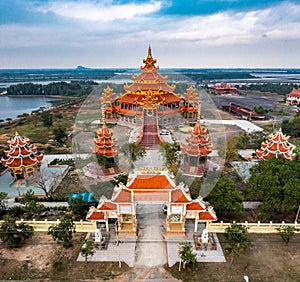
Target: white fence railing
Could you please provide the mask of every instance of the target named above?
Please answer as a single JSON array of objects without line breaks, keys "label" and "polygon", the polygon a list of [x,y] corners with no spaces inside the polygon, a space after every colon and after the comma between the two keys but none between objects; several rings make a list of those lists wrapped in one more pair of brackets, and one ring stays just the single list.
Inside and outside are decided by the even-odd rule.
[{"label": "white fence railing", "polygon": [[[284,221],[281,223],[274,223],[271,221],[268,223],[262,223],[259,221],[256,223],[249,223],[246,221],[242,223],[238,223],[238,224],[246,226],[249,228],[248,231],[250,233],[276,233],[279,231],[275,228],[277,228],[281,226],[292,226],[299,230],[295,232],[300,232],[300,223],[294,222],[296,223],[285,223]],[[232,224],[230,223],[225,223],[221,221],[221,222],[214,223],[210,222],[207,223],[207,228],[209,232],[222,233],[224,233],[226,228],[230,226]],[[235,223],[237,222],[232,222]]]}]

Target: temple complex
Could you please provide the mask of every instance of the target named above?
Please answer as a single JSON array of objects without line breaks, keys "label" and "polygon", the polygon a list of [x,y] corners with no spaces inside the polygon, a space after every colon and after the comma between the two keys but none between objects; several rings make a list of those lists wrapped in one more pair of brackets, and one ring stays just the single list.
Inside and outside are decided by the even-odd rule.
[{"label": "temple complex", "polygon": [[92,207],[87,215],[86,219],[99,222],[105,222],[108,230],[108,219],[117,219],[118,225],[118,236],[136,236],[136,214],[135,207],[136,203],[167,203],[166,232],[167,236],[185,236],[185,225],[186,219],[192,219],[195,223],[195,231],[197,233],[198,223],[218,220],[212,207],[207,207],[201,197],[192,201],[190,195],[189,188],[183,184],[176,185],[174,176],[170,175],[167,170],[151,169],[139,169],[129,175],[126,186],[122,183],[115,187],[111,201],[102,196],[97,208]]},{"label": "temple complex", "polygon": [[291,105],[299,105],[300,103],[300,89],[293,89],[288,95],[287,93],[286,100],[286,104]]},{"label": "temple complex", "polygon": [[274,133],[269,135],[266,141],[263,142],[260,149],[256,151],[256,155],[261,161],[261,159],[266,160],[271,157],[282,158],[289,160],[294,160],[296,156],[296,153],[292,153],[295,147],[296,146],[288,142],[290,137],[283,134],[280,128],[278,131]]},{"label": "temple complex", "polygon": [[[207,128],[203,128],[200,122],[200,118],[199,118],[194,127],[190,131],[190,136],[186,137],[186,141],[187,143],[181,146],[181,150],[184,156],[183,160],[183,164],[181,166],[181,170],[186,174],[195,176],[199,177],[203,176],[207,169],[207,157],[212,151],[212,145],[210,139],[208,135]],[[198,116],[200,117],[200,108],[199,106],[199,112]]]},{"label": "temple complex", "polygon": [[30,139],[21,137],[16,131],[15,137],[8,141],[9,149],[4,151],[4,155],[1,160],[2,163],[16,180],[23,179],[27,180],[29,178],[33,176],[40,170],[41,162],[43,158],[43,154],[37,150],[35,145],[30,144]]}]

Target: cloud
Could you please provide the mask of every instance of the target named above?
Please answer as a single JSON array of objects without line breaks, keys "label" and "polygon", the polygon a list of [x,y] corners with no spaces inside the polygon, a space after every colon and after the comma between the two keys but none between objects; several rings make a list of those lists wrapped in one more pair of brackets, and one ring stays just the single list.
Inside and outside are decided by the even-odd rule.
[{"label": "cloud", "polygon": [[159,11],[162,7],[162,3],[158,1],[152,1],[145,3],[139,4],[135,3],[119,4],[114,4],[110,1],[102,2],[95,1],[91,2],[86,2],[82,1],[78,2],[62,2],[50,1],[49,3],[40,6],[36,8],[36,10],[46,14],[51,12],[60,16],[70,18],[86,21],[104,22],[109,21],[124,19],[131,19],[137,16],[147,15]]}]

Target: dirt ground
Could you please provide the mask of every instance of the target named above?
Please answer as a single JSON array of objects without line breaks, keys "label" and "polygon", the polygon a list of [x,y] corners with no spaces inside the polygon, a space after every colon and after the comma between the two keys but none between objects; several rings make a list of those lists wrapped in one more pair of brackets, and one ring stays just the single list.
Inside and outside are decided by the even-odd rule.
[{"label": "dirt ground", "polygon": [[[37,279],[41,280],[72,281],[141,281],[146,280],[159,281],[163,279],[166,281],[188,281],[244,281],[243,276],[248,275],[250,281],[300,281],[300,251],[299,247],[300,241],[300,234],[296,234],[287,246],[281,239],[278,234],[250,234],[252,242],[248,250],[241,254],[240,258],[234,258],[232,265],[228,261],[225,263],[200,263],[196,271],[189,269],[178,271],[178,264],[171,268],[166,265],[163,267],[159,266],[155,267],[138,267],[130,268],[123,263],[120,269],[117,263],[92,263],[76,262],[80,241],[85,235],[81,233],[74,233],[73,247],[66,249],[52,241],[51,237],[44,233],[36,233],[34,237],[26,242],[24,246],[19,249],[15,249],[11,250],[4,247],[2,243],[0,245],[0,280],[30,280]],[[58,269],[53,268],[52,261],[53,254],[58,248],[62,250],[64,255],[62,264]],[[225,244],[223,235],[218,235],[223,247]]]},{"label": "dirt ground", "polygon": [[[52,237],[43,232],[36,232],[33,238],[29,239],[20,249],[8,249],[1,242],[0,247],[0,280],[28,280],[39,279],[43,281],[48,280],[54,280],[59,281],[63,280],[72,281],[82,281],[92,279],[96,281],[113,280],[122,273],[128,271],[129,267],[122,263],[122,268],[118,268],[117,263],[93,263],[77,262],[78,250],[81,241],[86,235],[82,233],[75,233],[73,239],[73,246],[67,249],[64,248],[52,240]],[[54,253],[59,250],[62,250],[62,264],[56,268],[53,267],[53,261]]]}]

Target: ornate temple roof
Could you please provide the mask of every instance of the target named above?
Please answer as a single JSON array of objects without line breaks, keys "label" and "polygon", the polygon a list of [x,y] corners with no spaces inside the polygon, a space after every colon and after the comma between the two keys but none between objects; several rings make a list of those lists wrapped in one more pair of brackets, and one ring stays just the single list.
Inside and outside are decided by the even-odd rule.
[{"label": "ornate temple roof", "polygon": [[152,103],[159,104],[166,103],[179,102],[183,99],[181,96],[174,93],[176,86],[174,85],[169,85],[167,82],[168,76],[163,76],[158,73],[159,67],[155,65],[156,63],[156,59],[153,59],[150,46],[149,45],[147,58],[142,61],[144,65],[140,68],[142,72],[138,75],[132,77],[133,83],[130,85],[125,84],[124,89],[127,92],[119,98],[121,103],[128,103],[139,104],[143,105],[145,103],[145,99],[151,97]]},{"label": "ornate temple roof", "polygon": [[189,194],[189,190],[187,187],[187,191],[182,187],[177,187],[175,190],[171,191],[171,202],[174,203],[188,203],[192,201],[192,200]]},{"label": "ornate temple roof", "polygon": [[156,172],[142,171],[135,170],[134,173],[130,174],[128,177],[127,185],[126,186],[130,189],[150,189],[154,190],[159,189],[174,189],[176,186],[176,184],[168,173],[168,171],[160,171]]},{"label": "ornate temple roof", "polygon": [[107,157],[114,157],[117,155],[118,151],[118,144],[117,139],[113,138],[112,139],[113,133],[113,131],[108,129],[104,120],[104,123],[101,128],[96,131],[97,138],[94,139],[95,149],[91,151],[97,155],[101,155]]},{"label": "ornate temple roof", "polygon": [[293,151],[295,147],[296,146],[288,142],[290,137],[283,134],[280,128],[277,132],[269,135],[266,141],[263,142],[260,149],[256,151],[256,156],[260,159],[262,159],[266,160],[271,157],[282,158],[289,160],[294,160],[296,156],[296,155]]},{"label": "ornate temple roof", "polygon": [[207,129],[202,128],[201,124],[200,123],[200,118],[196,123],[196,124],[192,130],[190,130],[190,135],[186,139],[187,144],[186,144],[181,147],[181,151],[189,155],[196,156],[205,156],[209,155],[212,151],[212,144],[210,143],[210,139],[207,135]]},{"label": "ornate temple roof", "polygon": [[37,149],[34,145],[30,144],[30,139],[21,137],[16,131],[15,137],[8,141],[9,149],[4,151],[4,155],[1,160],[2,164],[6,167],[11,169],[28,167],[37,165],[41,162],[43,158],[43,154],[37,151]]}]

